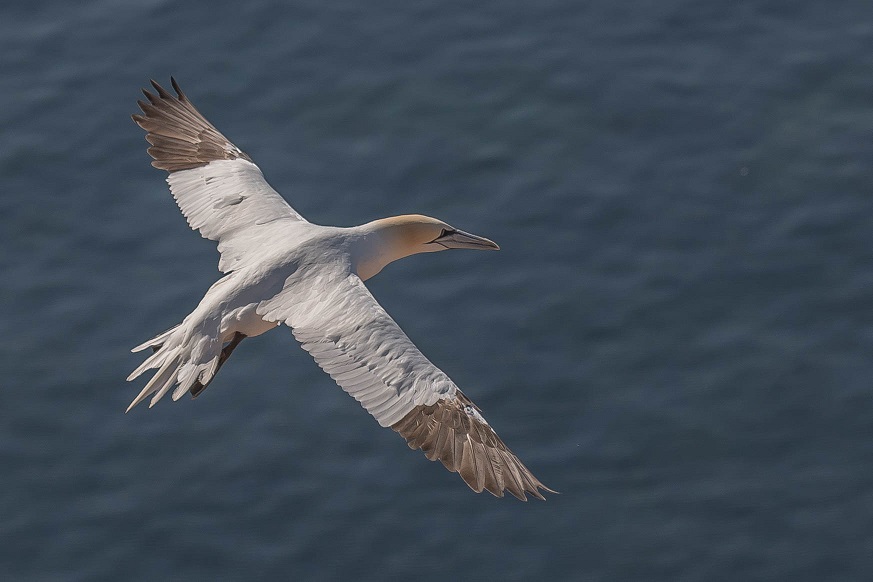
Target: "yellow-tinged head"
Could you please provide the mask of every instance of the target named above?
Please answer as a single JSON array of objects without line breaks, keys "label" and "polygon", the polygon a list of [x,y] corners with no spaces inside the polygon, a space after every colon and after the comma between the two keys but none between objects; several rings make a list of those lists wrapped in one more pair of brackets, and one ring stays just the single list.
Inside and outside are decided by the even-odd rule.
[{"label": "yellow-tinged head", "polygon": [[422,215],[402,215],[376,221],[377,229],[382,232],[391,245],[396,246],[405,251],[404,256],[419,253],[453,249],[499,250],[499,246],[489,239],[461,231],[437,219]]},{"label": "yellow-tinged head", "polygon": [[440,251],[450,249],[499,250],[499,246],[489,239],[459,230],[440,220],[422,215],[403,215],[377,220],[362,227],[374,236],[372,244],[367,244],[357,259],[357,273],[365,280],[379,272],[386,265],[398,259],[415,254]]}]

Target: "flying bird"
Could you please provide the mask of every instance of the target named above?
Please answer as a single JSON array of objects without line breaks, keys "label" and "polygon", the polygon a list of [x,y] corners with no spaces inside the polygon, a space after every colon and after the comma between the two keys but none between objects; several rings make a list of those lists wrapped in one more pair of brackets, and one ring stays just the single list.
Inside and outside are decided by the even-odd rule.
[{"label": "flying bird", "polygon": [[174,95],[152,80],[155,93],[143,89],[147,102],[137,101],[143,113],[131,117],[145,131],[153,166],[167,171],[170,191],[191,228],[219,244],[219,270],[225,275],[210,287],[198,305],[181,323],[131,350],[153,350],[149,357],[126,378],[129,382],[148,370],[157,370],[127,410],[151,396],[150,408],[169,392],[175,401],[188,392],[195,398],[207,387],[241,341],[285,324],[322,369],[369,412],[382,427],[389,427],[405,438],[410,449],[421,449],[430,461],[440,460],[449,471],[457,472],[471,489],[502,497],[505,491],[524,501],[527,494],[544,500],[540,490],[555,493],[543,485],[501,440],[472,401],[417,348],[362,283],[380,272],[387,264],[410,255],[456,249],[498,250],[498,245],[488,239],[459,230],[442,221],[422,215],[396,216],[349,228],[315,225],[301,216],[267,182],[258,166],[199,113],[172,78]]}]

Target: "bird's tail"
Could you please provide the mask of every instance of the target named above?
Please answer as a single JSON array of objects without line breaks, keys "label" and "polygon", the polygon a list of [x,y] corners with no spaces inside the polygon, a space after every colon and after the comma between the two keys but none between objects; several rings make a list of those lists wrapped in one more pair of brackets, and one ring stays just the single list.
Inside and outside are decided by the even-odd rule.
[{"label": "bird's tail", "polygon": [[158,370],[126,410],[128,411],[150,395],[154,394],[149,405],[151,407],[173,388],[172,397],[176,401],[189,391],[196,397],[211,382],[217,371],[244,336],[237,332],[226,346],[216,334],[210,335],[190,329],[184,322],[171,329],[136,347],[131,351],[138,352],[152,347],[153,352],[126,380],[131,381],[150,369]]}]

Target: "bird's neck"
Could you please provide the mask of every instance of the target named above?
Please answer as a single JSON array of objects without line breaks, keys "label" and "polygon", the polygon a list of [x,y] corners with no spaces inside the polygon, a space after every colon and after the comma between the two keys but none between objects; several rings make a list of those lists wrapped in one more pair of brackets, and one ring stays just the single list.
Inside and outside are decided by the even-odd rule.
[{"label": "bird's neck", "polygon": [[366,280],[377,274],[386,266],[392,262],[405,257],[422,252],[410,239],[408,226],[400,219],[405,217],[394,217],[374,221],[355,228],[358,232],[351,247],[352,265],[355,271],[362,280]]}]

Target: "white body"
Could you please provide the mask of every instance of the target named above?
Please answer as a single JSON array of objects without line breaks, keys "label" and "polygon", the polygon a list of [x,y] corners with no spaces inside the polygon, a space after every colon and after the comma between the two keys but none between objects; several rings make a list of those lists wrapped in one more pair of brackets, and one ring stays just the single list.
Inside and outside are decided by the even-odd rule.
[{"label": "white body", "polygon": [[[300,219],[286,219],[266,224],[272,243],[255,236],[256,245],[245,245],[237,238],[235,268],[209,288],[197,308],[177,327],[134,350],[140,350],[160,342],[161,348],[131,375],[131,380],[150,367],[160,369],[131,406],[152,394],[152,406],[173,388],[172,396],[175,401],[185,394],[195,381],[206,385],[216,373],[222,348],[238,333],[248,337],[258,336],[284,322],[290,325],[305,349],[311,352],[321,367],[342,380],[358,379],[357,383],[341,382],[346,390],[366,407],[383,427],[393,425],[418,404],[432,404],[439,396],[455,394],[456,385],[419,352],[361,283],[403,254],[379,221],[352,228],[318,226]],[[358,365],[367,355],[389,346],[390,341],[403,357],[389,359],[377,371]],[[334,330],[333,341],[313,340],[307,329]],[[212,164],[250,164],[242,160]],[[408,383],[418,375],[427,380]],[[364,330],[365,323],[375,329]]]}]

